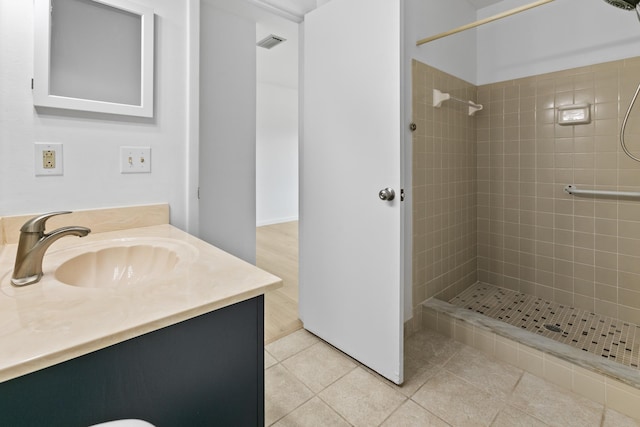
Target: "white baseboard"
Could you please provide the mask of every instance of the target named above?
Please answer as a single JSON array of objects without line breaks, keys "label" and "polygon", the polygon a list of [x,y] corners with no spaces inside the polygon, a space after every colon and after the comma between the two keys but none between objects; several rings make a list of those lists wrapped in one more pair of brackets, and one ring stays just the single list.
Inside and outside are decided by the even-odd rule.
[{"label": "white baseboard", "polygon": [[294,216],[292,217],[283,218],[271,219],[261,220],[257,221],[256,226],[257,227],[265,226],[294,221],[298,221],[298,216]]}]

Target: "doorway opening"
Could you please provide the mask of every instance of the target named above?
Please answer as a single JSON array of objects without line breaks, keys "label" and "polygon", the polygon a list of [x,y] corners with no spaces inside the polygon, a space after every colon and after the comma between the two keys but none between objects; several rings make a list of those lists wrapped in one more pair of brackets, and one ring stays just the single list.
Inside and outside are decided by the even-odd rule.
[{"label": "doorway opening", "polygon": [[283,287],[265,295],[265,343],[270,343],[301,328],[298,312],[298,106],[298,24],[276,16],[269,16],[256,22],[256,42],[269,38],[281,41],[269,47],[256,46],[256,253],[256,265],[283,279]]}]

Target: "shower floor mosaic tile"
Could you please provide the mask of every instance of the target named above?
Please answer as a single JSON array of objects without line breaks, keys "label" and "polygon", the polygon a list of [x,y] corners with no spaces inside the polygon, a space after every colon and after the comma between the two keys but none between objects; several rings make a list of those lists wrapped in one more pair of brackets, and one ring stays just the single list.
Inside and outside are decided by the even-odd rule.
[{"label": "shower floor mosaic tile", "polygon": [[537,297],[481,283],[472,286],[448,302],[454,305],[465,308],[563,343],[597,355],[627,366],[638,369],[640,365],[640,326],[565,305],[547,301]]}]

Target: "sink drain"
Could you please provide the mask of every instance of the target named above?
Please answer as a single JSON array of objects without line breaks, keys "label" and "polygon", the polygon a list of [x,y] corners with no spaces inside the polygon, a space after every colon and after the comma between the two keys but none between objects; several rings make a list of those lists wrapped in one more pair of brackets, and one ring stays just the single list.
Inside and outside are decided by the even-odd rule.
[{"label": "sink drain", "polygon": [[544,327],[548,330],[553,332],[560,333],[562,332],[562,329],[555,325],[547,324],[545,324]]}]

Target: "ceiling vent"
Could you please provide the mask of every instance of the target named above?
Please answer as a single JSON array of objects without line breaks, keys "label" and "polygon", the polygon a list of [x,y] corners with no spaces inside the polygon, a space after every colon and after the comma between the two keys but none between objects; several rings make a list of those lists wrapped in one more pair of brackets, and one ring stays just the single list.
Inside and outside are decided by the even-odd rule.
[{"label": "ceiling vent", "polygon": [[287,40],[286,39],[282,37],[271,34],[271,35],[268,36],[257,42],[256,45],[263,48],[270,49],[283,42]]}]

